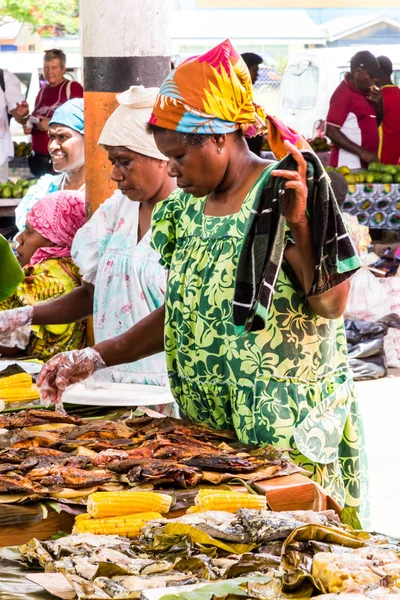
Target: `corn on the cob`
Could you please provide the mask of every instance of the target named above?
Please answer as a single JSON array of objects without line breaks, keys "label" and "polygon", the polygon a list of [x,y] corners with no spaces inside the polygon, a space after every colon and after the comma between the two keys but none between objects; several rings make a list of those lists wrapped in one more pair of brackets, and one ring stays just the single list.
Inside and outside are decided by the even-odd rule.
[{"label": "corn on the cob", "polygon": [[82,533],[107,534],[120,535],[126,537],[135,537],[139,535],[145,522],[162,518],[161,513],[151,512],[139,513],[116,517],[111,517],[100,519],[96,519],[92,518],[88,515],[77,517],[74,524],[73,533]]},{"label": "corn on the cob", "polygon": [[233,492],[226,490],[221,490],[203,489],[199,491],[195,500],[195,504],[203,511],[210,510],[217,510],[229,512],[235,512],[241,508],[260,509],[267,509],[266,496],[247,494],[249,493]]},{"label": "corn on the cob", "polygon": [[153,492],[96,492],[89,497],[87,505],[87,510],[90,515],[97,518],[116,516],[138,513],[145,511],[153,511],[161,513],[167,513],[170,508],[172,499],[170,495]]},{"label": "corn on the cob", "polygon": [[17,388],[26,387],[30,388],[32,384],[32,380],[31,376],[27,373],[21,373],[0,378],[0,391],[10,388]]},{"label": "corn on the cob", "polygon": [[24,387],[19,386],[14,388],[6,388],[0,389],[0,400],[7,402],[21,402],[38,399],[40,398],[40,394],[36,385],[32,385],[30,382],[29,387],[22,386]]}]

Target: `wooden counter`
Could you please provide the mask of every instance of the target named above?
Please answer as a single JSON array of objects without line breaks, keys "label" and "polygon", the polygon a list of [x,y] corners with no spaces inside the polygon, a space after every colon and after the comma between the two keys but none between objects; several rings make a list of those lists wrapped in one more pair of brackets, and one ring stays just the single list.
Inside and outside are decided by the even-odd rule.
[{"label": "wooden counter", "polygon": [[[43,510],[38,502],[24,505],[0,504],[0,546],[11,546],[25,543],[34,537],[40,540],[49,539],[59,531],[71,533],[75,517],[65,512],[59,514],[49,508],[47,518],[43,519]],[[313,510],[320,511],[333,508],[339,515],[341,509],[337,503],[316,483],[300,474],[294,474],[286,476],[278,477],[262,482],[257,482],[257,485],[265,490],[267,501],[271,508],[276,511],[289,510]],[[194,498],[197,492],[197,488],[190,490],[177,490],[176,495],[177,507],[169,514],[172,518],[180,516],[185,513],[188,507],[194,504]]]}]

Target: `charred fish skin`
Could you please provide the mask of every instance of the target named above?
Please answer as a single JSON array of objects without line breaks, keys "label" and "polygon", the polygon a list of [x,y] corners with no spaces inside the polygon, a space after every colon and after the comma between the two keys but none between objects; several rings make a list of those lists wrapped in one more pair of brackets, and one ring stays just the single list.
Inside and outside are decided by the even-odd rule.
[{"label": "charred fish skin", "polygon": [[62,573],[73,587],[77,596],[79,600],[86,600],[89,598],[92,600],[97,600],[110,599],[110,596],[99,587],[93,583],[75,574],[73,574],[67,571],[63,571]]},{"label": "charred fish skin", "polygon": [[131,597],[130,593],[124,586],[117,582],[112,579],[105,577],[97,577],[93,583],[107,594],[109,598],[122,599],[127,599]]},{"label": "charred fish skin", "polygon": [[34,538],[26,544],[20,546],[19,550],[23,558],[27,561],[29,565],[34,566],[40,565],[45,571],[53,570],[53,557],[41,542],[35,538]]},{"label": "charred fish skin", "polygon": [[264,510],[240,509],[236,514],[238,520],[247,532],[252,542],[257,543],[264,543],[270,540],[285,538],[295,529],[302,526],[302,522],[297,520],[292,517],[285,516],[281,516],[279,512],[276,513]]}]

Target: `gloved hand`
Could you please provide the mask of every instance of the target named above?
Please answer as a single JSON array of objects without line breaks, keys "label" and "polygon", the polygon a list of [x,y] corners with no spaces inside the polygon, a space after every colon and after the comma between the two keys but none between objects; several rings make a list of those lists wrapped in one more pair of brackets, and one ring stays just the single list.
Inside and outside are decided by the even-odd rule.
[{"label": "gloved hand", "polygon": [[16,329],[23,326],[31,326],[33,317],[33,313],[34,309],[33,306],[25,306],[18,308],[9,310],[1,311],[0,314],[0,336],[1,338],[5,337],[11,333]]},{"label": "gloved hand", "polygon": [[94,348],[88,347],[81,350],[76,350],[61,353],[55,356],[44,365],[37,379],[37,384],[40,390],[41,399],[46,406],[54,402],[56,411],[63,412],[62,395],[66,388],[71,385],[85,379],[90,376],[96,371],[107,367],[106,366],[100,354]]},{"label": "gloved hand", "polygon": [[0,311],[0,346],[12,348],[16,347],[22,350],[26,348],[30,339],[32,319],[34,310],[32,306],[26,306],[10,310]]}]

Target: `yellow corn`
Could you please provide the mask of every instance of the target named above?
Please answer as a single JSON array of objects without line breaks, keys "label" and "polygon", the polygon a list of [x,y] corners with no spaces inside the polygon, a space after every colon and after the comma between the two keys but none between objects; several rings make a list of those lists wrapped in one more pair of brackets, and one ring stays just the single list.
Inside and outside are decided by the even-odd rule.
[{"label": "yellow corn", "polygon": [[32,384],[32,380],[31,376],[27,373],[18,374],[0,378],[0,391],[10,388],[20,388],[24,387],[30,388]]},{"label": "yellow corn", "polygon": [[216,510],[230,512],[235,512],[241,508],[258,509],[267,509],[266,496],[247,494],[249,493],[233,492],[226,490],[201,489],[198,493],[195,500],[195,504],[201,511]]},{"label": "yellow corn", "polygon": [[144,524],[148,521],[160,519],[162,518],[161,514],[156,512],[145,512],[143,513],[138,513],[116,517],[112,517],[100,519],[96,519],[92,518],[88,515],[79,515],[75,520],[75,524],[73,530],[73,534],[84,533],[105,534],[120,535],[126,537],[135,537],[139,535]]},{"label": "yellow corn", "polygon": [[153,492],[97,492],[90,495],[87,505],[87,510],[90,515],[97,518],[116,516],[138,513],[145,511],[153,511],[161,513],[167,513],[170,508],[172,499],[170,495]]},{"label": "yellow corn", "polygon": [[36,385],[29,384],[29,387],[24,387],[19,386],[14,388],[6,388],[0,389],[0,400],[7,402],[25,402],[25,401],[38,399],[40,398],[40,394]]}]

